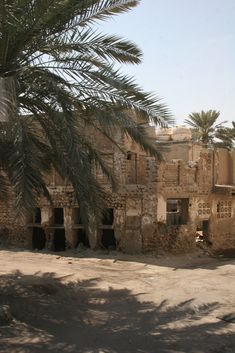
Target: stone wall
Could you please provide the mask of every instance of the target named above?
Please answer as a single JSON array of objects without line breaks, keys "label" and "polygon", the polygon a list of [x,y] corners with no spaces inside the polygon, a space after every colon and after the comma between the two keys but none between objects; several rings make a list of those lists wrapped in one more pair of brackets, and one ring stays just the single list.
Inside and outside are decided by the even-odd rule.
[{"label": "stone wall", "polygon": [[25,227],[25,219],[19,218],[14,209],[13,204],[13,197],[6,203],[2,201],[0,203],[0,245],[13,245],[24,248],[28,248],[30,245],[30,239],[28,235],[27,229]]},{"label": "stone wall", "polygon": [[[55,238],[65,236],[65,249],[77,247],[80,236],[88,237],[92,247],[102,244],[102,236],[115,237],[115,245],[119,250],[130,253],[170,251],[176,253],[191,251],[195,249],[195,236],[197,232],[205,232],[214,249],[235,247],[235,198],[232,194],[232,189],[229,185],[221,187],[215,185],[215,181],[228,182],[235,167],[231,164],[228,171],[221,171],[224,152],[219,154],[221,158],[216,157],[213,150],[206,149],[197,144],[193,145],[191,141],[169,145],[170,150],[163,153],[163,161],[159,162],[145,153],[130,139],[126,137],[120,142],[124,152],[111,145],[109,140],[98,140],[107,164],[113,169],[118,183],[117,189],[114,193],[107,179],[99,168],[94,167],[94,172],[98,180],[109,193],[107,208],[113,210],[113,224],[102,224],[96,227],[92,221],[86,230],[82,224],[76,224],[75,215],[79,206],[75,200],[72,187],[64,183],[59,176],[55,173],[48,177],[48,186],[54,203],[52,207],[45,198],[40,198],[37,203],[41,211],[40,223],[33,222],[29,219],[17,220],[11,200],[8,205],[0,204],[0,244],[11,244],[17,246],[29,248],[35,247],[34,239],[37,234],[45,240],[45,247],[50,250],[55,250]],[[53,216],[54,212],[53,208],[57,208],[63,209],[63,224],[54,224]],[[168,212],[168,199],[172,205],[176,204],[182,208]],[[226,161],[230,162],[234,159],[226,153]]]}]

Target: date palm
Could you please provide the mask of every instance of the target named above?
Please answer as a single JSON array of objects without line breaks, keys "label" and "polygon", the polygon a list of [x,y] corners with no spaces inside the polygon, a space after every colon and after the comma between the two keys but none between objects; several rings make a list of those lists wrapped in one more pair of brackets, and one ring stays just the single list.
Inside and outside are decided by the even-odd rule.
[{"label": "date palm", "polygon": [[216,144],[217,147],[226,148],[230,150],[234,147],[235,137],[235,123],[233,120],[232,123],[232,127],[222,127],[217,130],[215,135],[216,139],[217,139]]},{"label": "date palm", "polygon": [[216,130],[220,128],[225,122],[220,123],[216,125],[216,122],[220,114],[221,113],[215,110],[210,110],[208,111],[201,111],[200,113],[196,112],[193,113],[189,115],[188,119],[185,119],[185,123],[186,123],[191,127],[192,127],[193,134],[193,138],[197,141],[199,141],[206,145],[211,144],[213,143],[215,135]]},{"label": "date palm", "polygon": [[1,131],[0,137],[1,183],[2,192],[9,183],[14,190],[17,210],[31,209],[39,193],[50,197],[43,176],[53,166],[63,178],[67,178],[74,188],[75,195],[81,207],[84,218],[90,214],[97,218],[101,215],[105,197],[103,189],[96,181],[91,170],[92,163],[96,162],[101,166],[105,174],[113,181],[112,174],[102,157],[94,141],[84,134],[84,127],[92,128],[114,141],[117,130],[127,134],[145,150],[154,155],[158,154],[156,148],[148,139],[144,127],[139,122],[151,122],[163,126],[171,120],[167,109],[151,94],[144,92],[131,77],[124,75],[114,67],[115,63],[139,64],[143,53],[133,43],[116,36],[100,34],[95,28],[96,22],[126,11],[137,5],[140,1],[120,0],[0,0],[0,109]]}]

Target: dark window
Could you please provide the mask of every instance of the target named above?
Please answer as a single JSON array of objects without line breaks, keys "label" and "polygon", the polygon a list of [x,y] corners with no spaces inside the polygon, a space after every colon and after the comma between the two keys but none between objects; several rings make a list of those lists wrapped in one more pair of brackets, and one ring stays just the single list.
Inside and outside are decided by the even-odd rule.
[{"label": "dark window", "polygon": [[63,208],[54,208],[54,224],[61,225],[63,225],[64,221],[64,217]]},{"label": "dark window", "polygon": [[172,226],[187,224],[188,220],[189,199],[168,199],[167,202],[167,225]]},{"label": "dark window", "polygon": [[126,180],[127,184],[136,184],[137,182],[137,155],[136,153],[128,152],[127,158],[126,171]]},{"label": "dark window", "polygon": [[41,222],[41,209],[39,208],[35,208],[34,217],[34,223],[40,224]]},{"label": "dark window", "polygon": [[103,217],[102,224],[105,225],[112,225],[114,220],[113,208],[109,208],[105,210]]},{"label": "dark window", "polygon": [[127,153],[127,160],[131,160],[132,158],[132,154],[129,150]]},{"label": "dark window", "polygon": [[171,200],[167,200],[167,211],[168,213],[172,212],[170,213],[175,213],[179,211],[179,207],[178,200],[170,199]]},{"label": "dark window", "polygon": [[182,166],[178,165],[177,170],[177,185],[180,185],[181,179],[180,181],[181,167]]},{"label": "dark window", "polygon": [[206,220],[202,221],[202,228],[203,234],[204,236],[208,236],[209,232],[209,220]]},{"label": "dark window", "polygon": [[41,209],[39,208],[34,208],[32,211],[31,215],[30,213],[29,223],[40,224],[41,224]]}]

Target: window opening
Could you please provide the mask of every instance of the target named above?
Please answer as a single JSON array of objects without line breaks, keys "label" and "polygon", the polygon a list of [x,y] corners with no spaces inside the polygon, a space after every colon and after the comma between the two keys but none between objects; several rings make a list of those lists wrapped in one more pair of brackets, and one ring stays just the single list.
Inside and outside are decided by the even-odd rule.
[{"label": "window opening", "polygon": [[126,170],[126,179],[128,184],[136,184],[137,182],[137,154],[132,152],[128,152],[127,157],[128,163],[127,161]]},{"label": "window opening", "polygon": [[109,208],[105,210],[103,217],[102,224],[105,225],[113,225],[114,217],[113,208]]},{"label": "window opening", "polygon": [[180,225],[187,224],[188,220],[189,199],[168,199],[167,202],[167,225],[172,226],[176,226]]},{"label": "window opening", "polygon": [[65,224],[64,223],[64,215],[63,208],[54,208],[54,224],[61,225]]},{"label": "window opening", "polygon": [[39,208],[35,208],[34,215],[34,223],[39,224],[41,224],[41,209]]},{"label": "window opening", "polygon": [[127,153],[127,160],[131,160],[132,158],[132,154],[129,150]]},{"label": "window opening", "polygon": [[177,167],[177,184],[179,187],[180,183],[180,174],[181,168],[179,164]]}]

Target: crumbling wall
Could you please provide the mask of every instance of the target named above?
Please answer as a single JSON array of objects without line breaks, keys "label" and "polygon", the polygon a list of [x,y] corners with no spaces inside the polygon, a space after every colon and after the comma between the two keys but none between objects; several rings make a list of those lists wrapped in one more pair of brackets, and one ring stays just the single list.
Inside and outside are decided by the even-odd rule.
[{"label": "crumbling wall", "polygon": [[[99,168],[94,166],[94,172],[97,178],[109,193],[107,199],[107,207],[112,208],[114,217],[113,224],[97,226],[93,221],[87,230],[91,248],[101,243],[101,237],[104,229],[111,231],[115,238],[117,249],[129,253],[169,251],[175,253],[184,253],[195,249],[195,235],[197,231],[206,233],[213,249],[230,248],[235,246],[235,198],[231,196],[230,187],[218,188],[214,187],[216,168],[224,168],[221,164],[217,163],[213,151],[191,143],[173,143],[164,161],[158,163],[154,158],[149,156],[129,138],[119,136],[120,143],[125,153],[110,144],[109,140],[96,139],[101,149],[107,164],[113,170],[118,182],[117,190],[113,192],[111,184]],[[54,172],[48,179],[48,184],[55,208],[63,208],[64,223],[59,228],[64,229],[66,249],[77,247],[79,230],[85,227],[80,224],[75,224],[74,217],[74,209],[79,207],[75,199],[72,187],[63,182]],[[28,219],[21,223],[15,216],[12,199],[9,205],[0,204],[0,243],[32,248],[33,226]],[[41,224],[36,226],[42,228],[45,233],[45,247],[50,250],[54,250],[55,225],[53,227],[53,208],[45,198],[41,197],[38,201],[38,206],[41,210]],[[188,209],[178,216],[180,217],[175,217],[177,224],[168,224],[169,218],[167,212],[167,199],[177,200]],[[229,181],[228,176],[234,175],[233,169],[219,172],[220,180]]]},{"label": "crumbling wall", "polygon": [[0,245],[9,246],[7,245],[22,247],[29,247],[30,241],[30,236],[25,226],[25,220],[18,217],[14,209],[13,204],[13,197],[6,203],[2,201],[0,203]]},{"label": "crumbling wall", "polygon": [[231,152],[226,149],[217,149],[215,152],[215,184],[224,185],[231,185],[233,182],[233,162],[231,154]]},{"label": "crumbling wall", "polygon": [[168,226],[164,223],[158,222],[155,228],[155,231],[152,236],[144,238],[144,252],[152,252],[157,253],[168,252],[176,254],[182,253],[193,252],[196,248],[195,238],[194,236],[196,228],[193,224],[190,224],[178,226]]},{"label": "crumbling wall", "polygon": [[212,243],[213,250],[229,249],[235,249],[235,201],[234,197],[226,197],[222,195],[219,198],[217,194],[213,201],[213,212],[211,220],[210,234],[210,238]]}]

